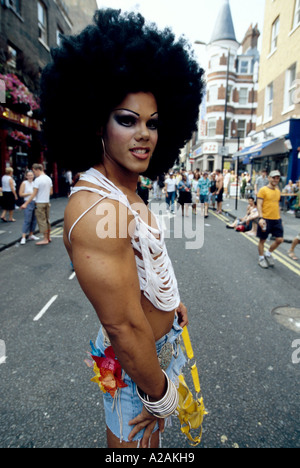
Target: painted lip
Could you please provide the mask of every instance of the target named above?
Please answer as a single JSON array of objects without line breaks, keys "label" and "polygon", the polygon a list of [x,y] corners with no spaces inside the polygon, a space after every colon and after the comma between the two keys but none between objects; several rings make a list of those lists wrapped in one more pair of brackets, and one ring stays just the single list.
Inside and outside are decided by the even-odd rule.
[{"label": "painted lip", "polygon": [[129,150],[134,157],[140,160],[145,160],[149,158],[150,152],[150,148],[148,147],[134,147],[136,148],[132,148]]}]

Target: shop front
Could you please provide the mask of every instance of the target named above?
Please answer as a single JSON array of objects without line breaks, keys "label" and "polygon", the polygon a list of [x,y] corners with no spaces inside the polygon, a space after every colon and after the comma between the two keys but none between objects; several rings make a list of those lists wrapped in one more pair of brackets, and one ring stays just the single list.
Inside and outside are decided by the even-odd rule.
[{"label": "shop front", "polygon": [[[257,173],[266,168],[268,172],[276,169],[280,171],[282,175],[282,184],[285,184],[288,180],[297,181],[300,176],[300,161],[299,157],[300,137],[300,119],[291,119],[276,126],[268,128],[267,131],[258,133],[252,136],[252,140],[257,140],[261,142],[245,147],[234,155],[234,160],[238,159],[240,165],[242,163],[251,166],[251,173]],[[266,135],[270,138],[265,139]]]},{"label": "shop front", "polygon": [[41,122],[28,116],[16,112],[6,107],[0,106],[0,153],[1,175],[3,175],[6,167],[11,166],[14,170],[14,176],[18,186],[23,179],[24,174],[27,168],[31,167],[34,162],[43,162],[43,148],[41,142]]}]

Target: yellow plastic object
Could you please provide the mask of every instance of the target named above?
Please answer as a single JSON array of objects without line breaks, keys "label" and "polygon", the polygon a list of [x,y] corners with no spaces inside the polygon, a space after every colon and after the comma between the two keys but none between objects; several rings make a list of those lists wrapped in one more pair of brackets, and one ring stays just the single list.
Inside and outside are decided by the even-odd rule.
[{"label": "yellow plastic object", "polygon": [[[185,381],[183,375],[179,375],[179,386],[178,391],[179,399],[179,403],[177,408],[178,416],[181,426],[182,433],[186,435],[190,442],[191,446],[196,446],[200,444],[202,436],[202,426],[204,415],[208,413],[206,413],[204,405],[203,398],[194,399],[194,398]],[[191,429],[197,429],[200,428],[199,435],[193,437],[191,433]]]},{"label": "yellow plastic object", "polygon": [[198,370],[196,366],[196,364],[194,364],[191,368],[191,373],[195,389],[196,393],[200,393],[201,389],[200,387],[200,383],[199,379]]},{"label": "yellow plastic object", "polygon": [[182,336],[186,351],[188,359],[193,359],[194,355],[193,349],[191,343],[188,330],[186,326],[183,329]]},{"label": "yellow plastic object", "polygon": [[[204,417],[207,413],[205,409],[202,396],[199,398],[201,390],[199,377],[196,363],[194,363],[190,368],[192,378],[196,394],[196,398],[194,398],[193,394],[186,383],[184,376],[181,374],[179,377],[179,385],[178,389],[179,399],[179,403],[177,409],[177,414],[180,421],[182,433],[186,435],[192,446],[196,446],[200,444],[202,436],[202,426]],[[189,361],[194,358],[194,354],[187,326],[183,328],[182,336],[185,348],[185,351]],[[191,433],[191,429],[199,429],[199,433],[197,436],[193,437]]]}]

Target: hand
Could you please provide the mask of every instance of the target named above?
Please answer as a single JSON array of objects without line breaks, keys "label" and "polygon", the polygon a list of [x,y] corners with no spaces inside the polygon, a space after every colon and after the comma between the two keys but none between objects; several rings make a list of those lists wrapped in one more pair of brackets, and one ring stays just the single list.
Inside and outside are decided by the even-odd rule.
[{"label": "hand", "polygon": [[183,303],[180,303],[179,307],[177,308],[175,312],[177,313],[178,319],[178,323],[183,329],[184,327],[184,326],[188,325],[189,321],[188,320],[188,314],[187,309]]},{"label": "hand", "polygon": [[263,228],[265,224],[265,220],[262,218],[261,218],[258,223],[261,228]]},{"label": "hand", "polygon": [[27,208],[27,206],[26,202],[20,206],[20,209],[24,209],[23,210]]},{"label": "hand", "polygon": [[132,430],[129,435],[129,441],[132,441],[133,437],[140,431],[145,428],[144,435],[141,442],[141,448],[148,448],[150,438],[154,429],[157,421],[158,423],[160,432],[164,432],[164,419],[156,418],[153,416],[143,407],[142,412],[135,418],[129,422],[129,426],[136,426]]}]

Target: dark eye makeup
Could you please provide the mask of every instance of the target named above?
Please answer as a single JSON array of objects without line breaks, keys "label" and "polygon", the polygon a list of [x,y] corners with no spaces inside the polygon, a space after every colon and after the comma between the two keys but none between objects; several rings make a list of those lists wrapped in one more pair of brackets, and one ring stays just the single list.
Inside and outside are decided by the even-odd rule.
[{"label": "dark eye makeup", "polygon": [[[135,125],[138,121],[139,119],[133,115],[123,115],[115,114],[114,118],[117,123],[122,126],[127,127],[131,127]],[[151,130],[157,130],[158,128],[158,122],[159,124],[158,118],[149,119],[147,123],[147,127]]]}]

